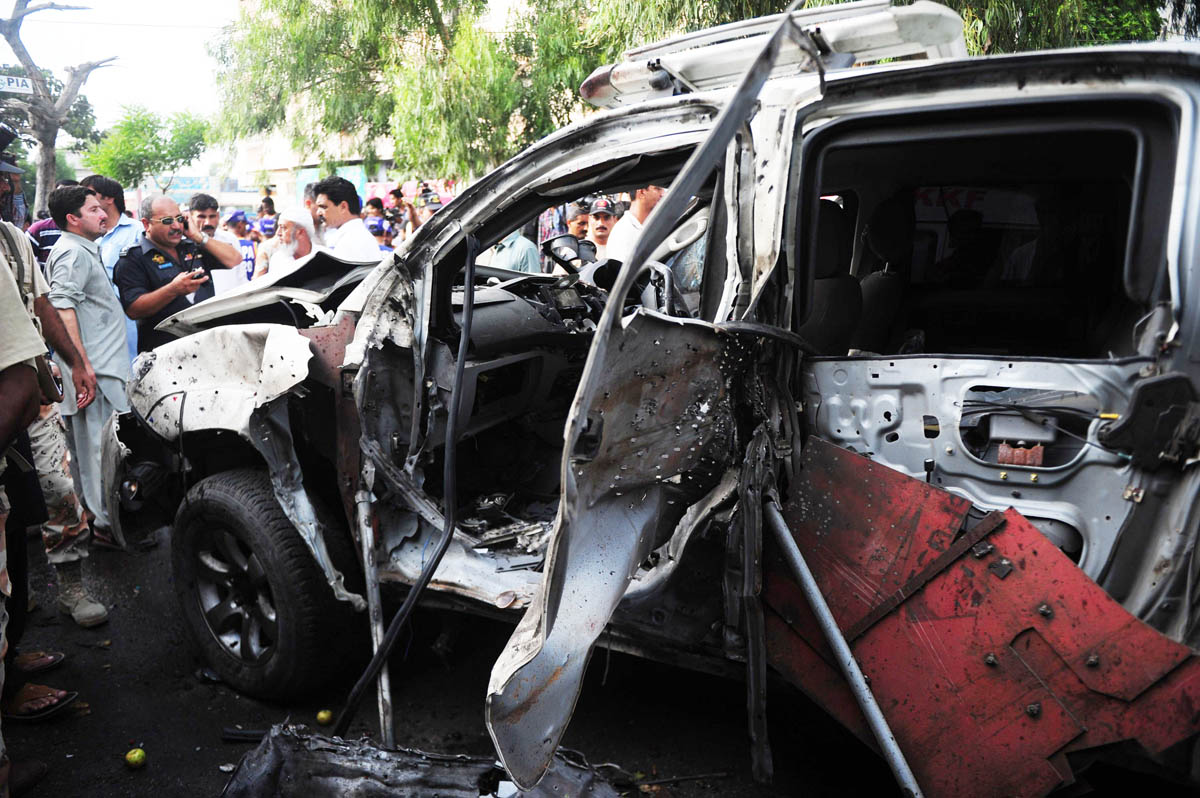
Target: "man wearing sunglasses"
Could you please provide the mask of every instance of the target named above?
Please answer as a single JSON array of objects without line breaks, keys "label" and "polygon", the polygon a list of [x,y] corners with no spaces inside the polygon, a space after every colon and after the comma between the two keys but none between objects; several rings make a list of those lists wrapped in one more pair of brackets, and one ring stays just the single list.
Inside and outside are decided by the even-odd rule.
[{"label": "man wearing sunglasses", "polygon": [[114,277],[126,315],[138,322],[138,352],[145,352],[174,339],[171,335],[154,329],[158,323],[177,312],[214,295],[210,274],[212,269],[233,268],[242,263],[242,256],[238,249],[200,230],[193,229],[175,201],[164,195],[154,195],[143,201],[140,211],[145,233],[140,240],[123,252],[114,270]]}]

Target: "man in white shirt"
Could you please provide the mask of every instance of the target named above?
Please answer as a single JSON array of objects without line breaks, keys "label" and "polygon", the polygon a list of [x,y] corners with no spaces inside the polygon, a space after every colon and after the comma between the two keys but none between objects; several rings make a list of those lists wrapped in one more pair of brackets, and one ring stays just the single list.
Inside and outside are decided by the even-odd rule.
[{"label": "man in white shirt", "polygon": [[310,254],[317,247],[314,243],[315,233],[308,209],[294,207],[284,211],[277,217],[279,231],[274,240],[278,242],[273,248],[260,248],[255,277],[265,274],[289,270],[296,261]]},{"label": "man in white shirt", "polygon": [[325,244],[336,257],[342,260],[364,263],[378,263],[381,257],[377,243],[360,218],[361,202],[354,185],[344,178],[332,176],[319,181],[313,188],[318,213],[325,226]]},{"label": "man in white shirt", "polygon": [[609,235],[607,246],[607,257],[625,262],[631,254],[636,243],[641,234],[645,220],[664,194],[664,188],[653,185],[635,190],[629,208],[614,225]]},{"label": "man in white shirt", "polygon": [[[220,226],[219,203],[213,196],[203,193],[197,193],[192,195],[188,202],[189,222],[191,228],[229,245],[241,252],[241,243],[236,235]],[[214,294],[220,294],[244,284],[249,281],[253,270],[253,261],[249,265],[243,260],[242,264],[226,270],[214,271],[211,275]]]}]

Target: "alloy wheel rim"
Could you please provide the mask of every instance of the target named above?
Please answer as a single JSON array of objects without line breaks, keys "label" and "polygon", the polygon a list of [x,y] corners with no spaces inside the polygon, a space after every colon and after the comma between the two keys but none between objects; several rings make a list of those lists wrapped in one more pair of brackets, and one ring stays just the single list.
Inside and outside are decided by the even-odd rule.
[{"label": "alloy wheel rim", "polygon": [[203,534],[196,549],[197,579],[197,593],[202,615],[213,637],[218,640],[229,655],[244,662],[255,663],[265,660],[273,651],[278,637],[278,625],[274,598],[267,575],[257,554],[242,540],[225,527],[212,527]]}]

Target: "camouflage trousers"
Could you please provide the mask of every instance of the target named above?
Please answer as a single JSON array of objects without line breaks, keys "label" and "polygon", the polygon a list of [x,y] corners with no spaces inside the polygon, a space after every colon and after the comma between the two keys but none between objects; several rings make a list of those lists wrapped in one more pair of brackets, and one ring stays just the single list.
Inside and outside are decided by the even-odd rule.
[{"label": "camouflage trousers", "polygon": [[42,405],[38,418],[28,428],[39,484],[44,495],[48,519],[41,527],[42,540],[49,563],[58,564],[76,561],[87,557],[90,534],[86,516],[72,480],[65,424],[55,405]]}]

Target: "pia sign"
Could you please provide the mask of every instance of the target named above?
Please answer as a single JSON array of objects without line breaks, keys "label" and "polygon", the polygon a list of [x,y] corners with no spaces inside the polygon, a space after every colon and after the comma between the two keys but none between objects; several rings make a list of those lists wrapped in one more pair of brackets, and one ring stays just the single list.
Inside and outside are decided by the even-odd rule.
[{"label": "pia sign", "polygon": [[0,76],[0,92],[27,94],[32,94],[33,90],[30,82],[27,77],[10,76]]}]

